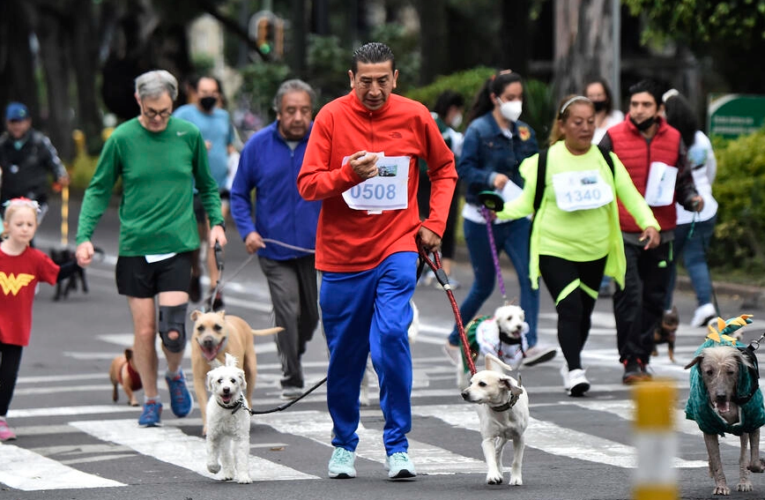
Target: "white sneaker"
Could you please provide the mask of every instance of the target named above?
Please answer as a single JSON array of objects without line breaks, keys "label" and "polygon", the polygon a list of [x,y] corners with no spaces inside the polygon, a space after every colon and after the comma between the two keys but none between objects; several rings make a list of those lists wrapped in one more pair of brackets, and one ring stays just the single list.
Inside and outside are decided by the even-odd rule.
[{"label": "white sneaker", "polygon": [[566,363],[564,363],[560,370],[560,373],[563,380],[563,386],[565,391],[568,392],[570,388],[569,376],[569,372],[568,367]]},{"label": "white sneaker", "polygon": [[458,346],[453,346],[448,341],[443,347],[444,352],[451,363],[455,366],[461,366],[462,362],[462,357],[461,348]]},{"label": "white sneaker", "polygon": [[697,308],[691,321],[689,326],[696,327],[702,327],[707,325],[710,320],[714,319],[717,315],[716,309],[713,304],[707,303]]},{"label": "white sneaker", "polygon": [[556,348],[538,343],[532,347],[531,347],[526,350],[523,362],[523,366],[531,366],[548,361],[554,358],[557,352]]},{"label": "white sneaker", "polygon": [[581,369],[575,369],[568,372],[569,397],[579,397],[589,390],[590,384],[585,375],[585,370]]}]

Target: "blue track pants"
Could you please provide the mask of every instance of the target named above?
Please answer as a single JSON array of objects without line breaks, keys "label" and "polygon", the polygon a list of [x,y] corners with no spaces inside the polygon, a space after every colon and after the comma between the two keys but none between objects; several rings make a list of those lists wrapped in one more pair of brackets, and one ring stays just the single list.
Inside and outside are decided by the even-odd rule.
[{"label": "blue track pants", "polygon": [[321,315],[330,355],[327,385],[327,404],[334,423],[332,445],[354,451],[358,443],[357,430],[360,418],[359,407],[360,386],[365,369],[367,357],[369,353],[380,382],[380,404],[385,419],[384,444],[388,455],[408,450],[406,435],[411,430],[411,411],[412,365],[408,334],[408,328],[414,314],[409,302],[415,290],[417,254],[413,252],[402,252],[391,255],[374,269],[355,273],[322,272],[320,296]]}]

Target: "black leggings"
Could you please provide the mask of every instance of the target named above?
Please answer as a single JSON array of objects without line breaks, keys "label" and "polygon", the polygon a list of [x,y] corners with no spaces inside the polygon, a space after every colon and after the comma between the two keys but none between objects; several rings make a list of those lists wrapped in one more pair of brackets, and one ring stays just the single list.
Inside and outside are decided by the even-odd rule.
[{"label": "black leggings", "polygon": [[0,417],[6,417],[13,394],[22,356],[22,346],[0,343]]},{"label": "black leggings", "polygon": [[[556,303],[556,310],[558,314],[558,340],[570,370],[582,369],[580,356],[588,336],[591,325],[591,317],[595,304],[600,283],[602,279],[606,261],[605,257],[596,261],[582,262],[575,262],[547,255],[539,255],[539,262],[540,273],[553,299]],[[590,294],[579,285],[561,299],[561,294],[576,280],[590,289]]]}]

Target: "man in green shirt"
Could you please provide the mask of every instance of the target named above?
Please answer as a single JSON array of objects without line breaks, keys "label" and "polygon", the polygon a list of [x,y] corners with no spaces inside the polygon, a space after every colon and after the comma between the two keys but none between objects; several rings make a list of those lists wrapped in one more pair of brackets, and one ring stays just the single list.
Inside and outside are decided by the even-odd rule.
[{"label": "man in green shirt", "polygon": [[[206,148],[198,128],[191,123],[171,117],[173,103],[178,93],[178,82],[168,71],[158,70],[143,74],[136,79],[136,98],[141,110],[139,116],[119,126],[105,144],[96,171],[84,196],[78,227],[76,256],[81,267],[91,264],[94,249],[90,240],[96,224],[107,207],[116,181],[121,177],[123,189],[120,211],[119,257],[116,268],[116,281],[119,294],[127,296],[134,327],[134,359],[145,393],[145,401],[138,425],[153,426],[159,425],[162,408],[157,388],[158,357],[155,346],[156,331],[159,331],[168,367],[165,377],[170,391],[172,412],[178,417],[186,417],[193,408],[193,401],[180,366],[186,344],[185,327],[191,269],[191,254],[200,244],[193,207],[193,187],[195,182],[212,227],[209,240],[211,248],[217,240],[222,245],[226,245],[225,228],[217,185],[210,173]],[[159,304],[159,321],[155,316],[155,295]]]}]

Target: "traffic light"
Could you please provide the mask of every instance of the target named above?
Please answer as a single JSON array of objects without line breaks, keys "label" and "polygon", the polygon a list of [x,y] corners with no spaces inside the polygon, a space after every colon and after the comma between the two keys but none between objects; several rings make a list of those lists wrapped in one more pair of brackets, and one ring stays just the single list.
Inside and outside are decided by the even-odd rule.
[{"label": "traffic light", "polygon": [[284,36],[284,21],[280,18],[274,15],[260,17],[257,21],[256,34],[256,40],[257,46],[261,53],[266,56],[273,56],[279,58],[283,56]]}]

